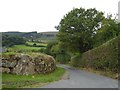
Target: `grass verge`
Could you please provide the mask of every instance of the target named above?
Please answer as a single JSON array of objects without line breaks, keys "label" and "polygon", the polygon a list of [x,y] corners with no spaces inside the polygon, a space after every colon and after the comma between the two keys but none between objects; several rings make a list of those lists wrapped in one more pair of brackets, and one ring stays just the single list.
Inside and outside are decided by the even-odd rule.
[{"label": "grass verge", "polygon": [[118,73],[110,72],[112,71],[107,71],[97,70],[89,68],[80,68],[78,69],[82,70],[94,73],[105,76],[109,77],[113,79],[117,79],[117,77],[115,77],[119,74]]},{"label": "grass verge", "polygon": [[111,71],[96,70],[91,68],[85,68],[79,67],[75,67],[70,64],[67,64],[77,69],[89,72],[94,73],[100,75],[101,75],[114,79],[118,79],[117,75],[118,77],[118,75],[119,74]]},{"label": "grass verge", "polygon": [[43,74],[31,75],[25,76],[27,75],[19,75],[7,74],[3,74],[2,77],[2,87],[5,88],[26,88],[24,87],[30,88],[34,88],[42,86],[51,82],[59,80],[65,72],[65,70],[63,68],[59,67],[57,67],[56,70],[51,73],[47,74]]}]

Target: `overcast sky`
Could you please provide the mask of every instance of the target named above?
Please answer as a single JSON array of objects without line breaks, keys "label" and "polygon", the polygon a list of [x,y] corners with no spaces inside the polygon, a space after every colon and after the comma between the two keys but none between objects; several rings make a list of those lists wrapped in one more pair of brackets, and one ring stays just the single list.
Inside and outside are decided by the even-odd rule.
[{"label": "overcast sky", "polygon": [[86,9],[91,8],[95,8],[98,10],[102,11],[106,13],[110,13],[114,14],[118,13],[118,3],[120,0],[0,0],[0,32],[11,31],[18,31],[25,32],[36,31],[40,32],[51,31],[56,31],[56,29],[54,27],[59,24],[60,21],[66,13],[74,8],[79,8],[81,7]]}]

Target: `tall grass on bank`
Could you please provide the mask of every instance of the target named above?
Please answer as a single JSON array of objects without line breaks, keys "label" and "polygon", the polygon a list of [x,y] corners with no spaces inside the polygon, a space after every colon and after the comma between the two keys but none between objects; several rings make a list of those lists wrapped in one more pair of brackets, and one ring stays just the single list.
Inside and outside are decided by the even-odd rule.
[{"label": "tall grass on bank", "polygon": [[2,87],[5,88],[22,88],[27,86],[28,87],[32,87],[33,85],[33,88],[36,84],[40,84],[37,86],[41,87],[39,86],[46,83],[48,83],[59,80],[61,76],[65,73],[65,70],[63,68],[57,67],[57,69],[51,73],[49,74],[44,74],[30,75],[21,75],[7,74],[3,74],[2,77],[2,85],[3,83]]}]

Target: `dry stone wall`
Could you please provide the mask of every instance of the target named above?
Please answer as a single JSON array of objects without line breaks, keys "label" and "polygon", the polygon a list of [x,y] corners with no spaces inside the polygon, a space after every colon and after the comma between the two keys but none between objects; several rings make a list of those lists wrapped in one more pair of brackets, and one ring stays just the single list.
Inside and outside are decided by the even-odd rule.
[{"label": "dry stone wall", "polygon": [[1,65],[2,73],[20,74],[23,75],[34,74],[49,73],[53,71],[54,69],[55,71],[56,66],[54,58],[52,56],[40,54],[36,55],[32,56],[34,55],[19,54],[14,54],[16,55],[3,55],[2,58],[2,67]]}]

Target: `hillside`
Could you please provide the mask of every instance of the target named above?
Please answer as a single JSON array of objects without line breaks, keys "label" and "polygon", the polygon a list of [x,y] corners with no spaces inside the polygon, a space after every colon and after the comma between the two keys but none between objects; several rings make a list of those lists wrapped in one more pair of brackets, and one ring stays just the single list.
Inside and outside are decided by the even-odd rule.
[{"label": "hillside", "polygon": [[2,32],[3,35],[15,36],[19,36],[24,38],[28,40],[31,40],[32,39],[36,41],[43,40],[47,41],[52,40],[54,40],[56,38],[56,34],[59,32],[43,32],[39,33],[35,31],[33,32]]}]

